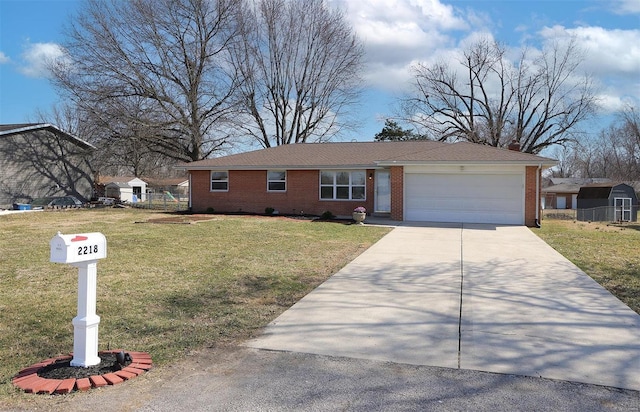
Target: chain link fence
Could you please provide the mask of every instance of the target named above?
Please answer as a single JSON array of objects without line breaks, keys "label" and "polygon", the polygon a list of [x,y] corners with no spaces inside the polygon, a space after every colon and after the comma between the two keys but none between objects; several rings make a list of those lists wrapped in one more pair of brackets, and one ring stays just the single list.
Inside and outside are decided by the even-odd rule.
[{"label": "chain link fence", "polygon": [[635,205],[630,208],[623,209],[612,206],[599,207],[586,209],[543,209],[543,218],[551,219],[584,221],[601,222],[633,222],[637,221],[639,206]]},{"label": "chain link fence", "polygon": [[132,205],[135,207],[154,210],[173,211],[184,211],[188,210],[188,195],[176,193],[172,193],[167,191],[168,192],[152,193],[146,193],[145,195],[146,199],[143,201],[139,201]]}]

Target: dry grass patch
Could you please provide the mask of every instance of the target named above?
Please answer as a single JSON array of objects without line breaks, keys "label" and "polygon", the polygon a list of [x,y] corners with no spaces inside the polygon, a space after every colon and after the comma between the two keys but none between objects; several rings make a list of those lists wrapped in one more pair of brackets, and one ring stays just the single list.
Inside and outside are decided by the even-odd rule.
[{"label": "dry grass patch", "polygon": [[0,367],[0,399],[17,401],[23,396],[10,385],[10,379],[19,369],[49,357],[70,352],[73,347],[73,328],[71,321],[76,313],[77,268],[49,262],[49,241],[59,229],[63,234],[100,231],[107,237],[108,257],[98,262],[97,314],[101,317],[99,350],[119,348],[149,352],[158,366],[172,362],[195,349],[250,338],[269,322],[388,232],[387,228],[353,226],[276,218],[215,216],[194,224],[135,224],[168,216],[159,213],[141,210],[105,209],[21,214],[0,216]]},{"label": "dry grass patch", "polygon": [[640,314],[640,224],[628,224],[622,225],[597,222],[581,222],[552,220],[548,219],[544,221],[541,229],[534,229],[534,232],[559,252],[579,267],[604,287],[635,311]]}]

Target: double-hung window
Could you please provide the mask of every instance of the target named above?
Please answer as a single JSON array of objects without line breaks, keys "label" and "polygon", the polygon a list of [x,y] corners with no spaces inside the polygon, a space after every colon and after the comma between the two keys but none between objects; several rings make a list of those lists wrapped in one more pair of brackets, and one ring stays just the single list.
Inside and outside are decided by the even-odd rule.
[{"label": "double-hung window", "polygon": [[211,171],[211,191],[228,191],[229,184],[228,171]]},{"label": "double-hung window", "polygon": [[320,198],[323,200],[364,200],[366,197],[366,171],[320,171]]},{"label": "double-hung window", "polygon": [[267,171],[267,191],[272,192],[282,192],[286,191],[286,171]]}]

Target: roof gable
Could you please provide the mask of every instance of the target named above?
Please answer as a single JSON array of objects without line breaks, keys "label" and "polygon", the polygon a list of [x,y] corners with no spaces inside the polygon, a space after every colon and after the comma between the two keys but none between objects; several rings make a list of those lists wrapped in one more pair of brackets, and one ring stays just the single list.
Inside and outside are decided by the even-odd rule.
[{"label": "roof gable", "polygon": [[96,149],[96,147],[89,143],[51,124],[45,123],[27,123],[25,124],[10,124],[0,125],[0,137],[5,136],[9,136],[21,134],[27,134],[33,132],[44,130],[48,131],[53,134],[64,138],[85,149]]},{"label": "roof gable", "polygon": [[274,147],[179,165],[178,168],[189,170],[205,169],[258,169],[271,168],[302,169],[325,168],[356,168],[429,163],[502,163],[551,166],[558,163],[554,160],[535,155],[464,142],[452,144],[434,141],[422,140],[422,141],[313,143],[293,144]]}]

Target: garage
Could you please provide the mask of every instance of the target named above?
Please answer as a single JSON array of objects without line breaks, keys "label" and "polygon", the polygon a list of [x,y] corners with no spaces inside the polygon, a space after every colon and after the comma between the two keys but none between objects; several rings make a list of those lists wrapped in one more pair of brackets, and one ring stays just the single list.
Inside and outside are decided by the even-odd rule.
[{"label": "garage", "polygon": [[524,225],[524,171],[509,171],[486,173],[477,173],[467,170],[466,172],[450,173],[430,173],[406,171],[405,178],[405,220],[414,221],[480,223]]}]

